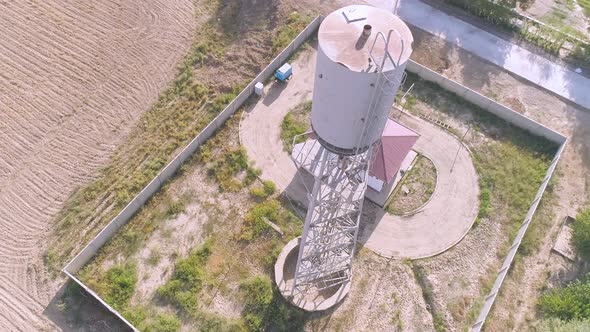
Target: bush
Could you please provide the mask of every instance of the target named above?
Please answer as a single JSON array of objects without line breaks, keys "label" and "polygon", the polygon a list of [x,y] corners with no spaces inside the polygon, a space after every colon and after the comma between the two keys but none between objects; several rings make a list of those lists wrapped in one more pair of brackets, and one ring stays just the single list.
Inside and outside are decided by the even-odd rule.
[{"label": "bush", "polygon": [[149,332],[151,331],[156,332],[176,332],[180,330],[181,325],[179,319],[175,315],[167,314],[162,314],[157,316],[156,317],[154,323],[146,330]]},{"label": "bush", "polygon": [[[248,160],[246,152],[244,148],[238,148],[227,153],[218,160],[215,161],[208,171],[209,175],[215,178],[220,187],[224,191],[235,192],[241,189],[242,185],[248,185],[256,179],[257,174],[257,170],[251,168],[248,164]],[[246,170],[247,173],[243,184],[236,180],[235,176],[239,173]]]},{"label": "bush", "polygon": [[104,299],[114,308],[118,310],[125,308],[134,292],[137,278],[136,268],[134,264],[126,264],[124,265],[116,265],[110,268],[106,273],[106,281],[107,293]]},{"label": "bush", "polygon": [[250,194],[255,198],[259,200],[263,200],[275,193],[276,189],[276,185],[271,181],[263,181],[263,186],[262,188],[258,187],[251,188],[250,190]]},{"label": "bush", "polygon": [[165,284],[158,289],[158,294],[163,298],[176,306],[188,314],[193,315],[197,315],[197,297],[206,281],[206,274],[204,268],[211,253],[212,242],[208,241],[198,249],[191,252],[187,258],[178,260],[175,265],[175,270],[171,279]]},{"label": "bush", "polygon": [[263,188],[265,193],[269,196],[275,193],[277,188],[276,187],[275,183],[271,181],[263,181]]},{"label": "bush", "polygon": [[258,331],[271,329],[277,331],[296,331],[303,329],[304,315],[302,311],[293,307],[284,300],[277,289],[273,287],[273,283],[268,277],[262,276],[256,276],[245,281],[239,286],[246,301],[244,320],[246,327],[251,331]]},{"label": "bush", "polygon": [[280,203],[276,200],[271,200],[257,204],[246,213],[245,218],[245,225],[242,231],[240,238],[246,241],[250,241],[266,232],[271,227],[265,222],[265,218],[271,221],[275,221],[278,219],[280,212]]},{"label": "bush", "polygon": [[544,294],[539,298],[538,305],[540,310],[545,316],[557,318],[568,321],[574,319],[590,319],[590,274],[587,274],[584,278],[574,281],[563,288],[556,288]]},{"label": "bush", "polygon": [[576,221],[573,225],[571,242],[580,256],[587,260],[590,260],[590,208],[589,208],[577,214]]}]

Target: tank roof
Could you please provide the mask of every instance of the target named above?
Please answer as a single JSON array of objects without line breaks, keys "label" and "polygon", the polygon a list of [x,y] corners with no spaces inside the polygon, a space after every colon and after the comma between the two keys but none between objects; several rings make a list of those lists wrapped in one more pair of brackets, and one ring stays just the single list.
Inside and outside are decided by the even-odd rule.
[{"label": "tank roof", "polygon": [[[379,31],[387,38],[389,31],[393,29],[388,49],[393,59],[402,63],[408,60],[412,52],[413,37],[407,25],[398,17],[392,13],[382,9],[364,5],[353,5],[336,10],[327,16],[323,21],[318,32],[319,45],[324,53],[333,61],[345,66],[353,71],[362,72],[374,70],[376,65],[370,66],[369,60],[372,46]],[[372,52],[375,59],[381,61],[385,46],[384,40],[379,37]],[[386,61],[384,71],[388,71],[394,69],[393,63]],[[363,35],[363,31],[368,24],[371,32],[369,36]]]}]

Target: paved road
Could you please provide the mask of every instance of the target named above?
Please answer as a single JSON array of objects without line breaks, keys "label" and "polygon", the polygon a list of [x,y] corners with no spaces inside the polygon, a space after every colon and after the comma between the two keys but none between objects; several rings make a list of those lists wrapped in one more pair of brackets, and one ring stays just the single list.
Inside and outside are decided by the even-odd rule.
[{"label": "paved road", "polygon": [[[457,243],[467,234],[475,219],[478,209],[478,191],[477,174],[468,153],[463,147],[460,151],[452,173],[450,169],[459,145],[458,141],[441,129],[423,120],[404,115],[402,123],[422,134],[414,148],[432,159],[438,170],[438,183],[432,199],[420,213],[404,218],[387,214],[375,205],[366,200],[359,239],[368,248],[386,257],[405,258],[419,258],[433,256],[448,249]],[[249,156],[262,171],[262,178],[274,181],[280,189],[293,199],[306,205],[306,191],[294,165],[289,156],[283,149],[280,137],[280,123],[290,109],[302,102],[311,98],[315,63],[315,51],[305,51],[294,64],[294,78],[286,85],[280,84],[270,88],[266,97],[260,100],[243,118],[240,128],[240,138]]]},{"label": "paved road", "polygon": [[[404,21],[430,33],[446,40],[517,75],[581,106],[590,109],[590,79],[585,77],[547,59],[452,16],[446,14],[418,0],[400,0],[398,13]],[[390,10],[392,6],[392,0],[367,0],[370,4]]]}]

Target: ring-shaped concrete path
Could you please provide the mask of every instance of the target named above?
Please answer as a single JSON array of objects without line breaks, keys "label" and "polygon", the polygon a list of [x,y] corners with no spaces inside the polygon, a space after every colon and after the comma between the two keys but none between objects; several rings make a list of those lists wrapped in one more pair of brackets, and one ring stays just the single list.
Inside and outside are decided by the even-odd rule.
[{"label": "ring-shaped concrete path", "polygon": [[[478,200],[479,190],[477,174],[468,151],[457,139],[442,129],[424,120],[410,116],[403,115],[400,122],[421,135],[414,148],[418,152],[430,158],[437,168],[437,186],[429,203],[419,212],[411,216],[401,217],[388,214],[382,209],[366,200],[359,235],[359,241],[378,254],[386,257],[415,259],[429,257],[443,252],[456,244],[465,236],[472,226],[478,213]],[[280,135],[282,119],[294,107],[304,101],[311,99],[315,65],[315,50],[305,50],[293,64],[294,75],[288,83],[275,83],[266,89],[267,93],[245,113],[240,125],[240,140],[249,156],[262,171],[261,178],[274,181],[281,191],[286,191],[287,196],[307,206],[307,196],[302,176],[297,175],[297,170],[288,153],[284,151]]]}]

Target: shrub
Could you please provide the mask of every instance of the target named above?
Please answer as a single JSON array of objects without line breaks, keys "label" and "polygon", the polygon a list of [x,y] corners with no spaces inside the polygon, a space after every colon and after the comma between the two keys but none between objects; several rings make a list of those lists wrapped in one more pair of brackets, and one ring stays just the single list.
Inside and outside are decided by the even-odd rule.
[{"label": "shrub", "polygon": [[180,330],[181,325],[179,319],[175,315],[169,314],[161,314],[156,317],[153,324],[146,330],[149,332],[151,331],[156,332],[176,332]]},{"label": "shrub", "polygon": [[126,264],[124,265],[116,265],[110,268],[106,273],[106,284],[107,292],[105,298],[106,301],[117,310],[123,309],[128,303],[135,289],[137,278],[136,268],[134,264]]},{"label": "shrub", "polygon": [[263,186],[262,188],[258,187],[251,188],[250,190],[250,194],[255,198],[258,200],[263,200],[275,193],[276,189],[276,185],[271,181],[265,181],[263,182]]},{"label": "shrub", "polygon": [[271,221],[275,221],[278,219],[280,212],[280,203],[276,200],[271,200],[257,204],[246,213],[245,218],[245,224],[240,237],[242,240],[249,241],[265,233],[270,227],[265,221],[265,218]]},{"label": "shrub", "polygon": [[263,181],[263,188],[265,193],[269,196],[275,193],[277,188],[276,187],[275,183],[271,181]]},{"label": "shrub", "polygon": [[215,178],[220,187],[224,191],[235,192],[241,189],[242,184],[234,178],[240,172],[245,170],[248,171],[244,180],[244,184],[247,185],[254,181],[257,175],[257,170],[250,167],[249,168],[247,155],[244,148],[238,148],[227,153],[221,158],[215,161],[208,171],[209,175]]},{"label": "shrub", "polygon": [[278,290],[273,286],[273,282],[267,277],[263,276],[256,276],[245,281],[240,285],[240,289],[246,301],[244,322],[248,330],[253,331],[258,331],[271,329],[278,331],[295,331],[302,330],[304,319],[304,315],[302,311],[293,307],[284,301]]},{"label": "shrub", "polygon": [[212,243],[208,240],[204,245],[197,249],[192,251],[187,258],[178,260],[175,265],[175,270],[171,279],[165,284],[158,289],[158,294],[163,298],[176,306],[185,312],[190,315],[196,315],[197,311],[197,297],[206,281],[206,274],[204,268],[211,253],[211,249]]},{"label": "shrub", "polygon": [[577,214],[576,221],[573,225],[571,242],[576,249],[579,255],[585,259],[590,261],[590,208],[589,208]]},{"label": "shrub", "polygon": [[590,319],[590,273],[583,278],[572,282],[563,288],[556,288],[544,294],[539,298],[538,305],[540,310],[544,315],[568,321],[574,319]]}]

